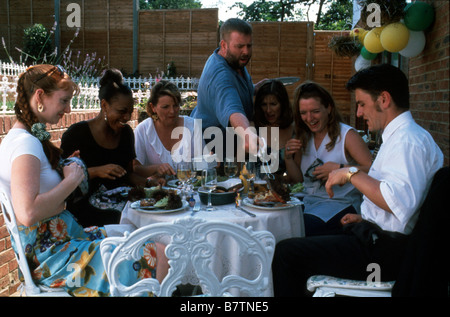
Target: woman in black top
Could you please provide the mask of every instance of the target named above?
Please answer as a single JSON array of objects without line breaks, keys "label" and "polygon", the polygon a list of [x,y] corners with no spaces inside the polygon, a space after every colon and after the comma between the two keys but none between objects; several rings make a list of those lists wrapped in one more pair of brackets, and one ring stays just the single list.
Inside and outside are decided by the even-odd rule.
[{"label": "woman in black top", "polygon": [[[135,159],[134,136],[132,129],[127,123],[131,118],[134,103],[131,89],[123,83],[122,73],[115,69],[111,69],[106,71],[100,81],[99,99],[101,100],[101,110],[96,118],[90,120],[79,122],[71,126],[62,136],[61,145],[64,157],[75,154],[83,160],[88,168],[90,193],[94,193],[102,185],[107,189],[111,189],[126,185],[130,186],[139,185],[145,185],[146,179],[133,172],[133,160]],[[88,203],[89,194],[80,201],[68,203],[72,205],[70,209],[78,219],[81,224],[85,226],[112,224],[120,222],[120,212],[113,210],[99,210]]]}]

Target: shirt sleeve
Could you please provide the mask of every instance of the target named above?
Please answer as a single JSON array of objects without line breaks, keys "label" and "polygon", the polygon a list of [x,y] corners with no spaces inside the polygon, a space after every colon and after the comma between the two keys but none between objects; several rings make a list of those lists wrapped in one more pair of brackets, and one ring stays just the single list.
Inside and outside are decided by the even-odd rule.
[{"label": "shirt sleeve", "polygon": [[37,157],[41,162],[45,156],[41,142],[36,138],[30,135],[23,134],[22,136],[19,136],[23,139],[21,140],[18,139],[15,143],[14,141],[15,146],[12,150],[11,161],[12,162],[18,157],[24,155],[31,155]]},{"label": "shirt sleeve", "polygon": [[380,185],[380,189],[384,199],[390,208],[394,215],[400,222],[404,223],[416,212],[423,200],[428,182],[429,175],[427,175],[428,167],[428,160],[426,154],[426,150],[422,147],[418,145],[399,142],[395,147],[396,150],[390,152],[389,160],[397,163],[393,164],[385,164],[383,172],[383,180]]},{"label": "shirt sleeve", "polygon": [[223,69],[220,72],[217,77],[215,87],[212,88],[215,89],[216,101],[214,105],[216,109],[216,114],[218,119],[220,123],[223,127],[227,127],[229,122],[229,117],[234,113],[242,113],[245,117],[245,112],[244,107],[240,98],[239,92],[236,86],[237,84],[233,78],[233,75]]}]

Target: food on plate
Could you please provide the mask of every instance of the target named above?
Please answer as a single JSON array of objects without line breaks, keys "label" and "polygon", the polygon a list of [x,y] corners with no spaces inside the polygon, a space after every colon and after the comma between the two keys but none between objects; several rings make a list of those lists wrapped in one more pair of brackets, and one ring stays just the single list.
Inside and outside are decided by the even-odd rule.
[{"label": "food on plate", "polygon": [[141,199],[140,202],[140,206],[146,207],[150,206],[154,206],[157,201],[153,198],[144,198],[146,199]]},{"label": "food on plate", "polygon": [[286,200],[285,200],[273,190],[267,190],[269,191],[258,193],[256,194],[254,198],[254,204],[257,205],[264,205],[269,202],[280,203],[286,203]]},{"label": "food on plate", "polygon": [[166,189],[159,186],[148,188],[138,188],[132,189],[131,193],[133,198],[140,201],[140,206],[145,207],[149,207],[154,206],[155,208],[162,209],[170,210],[175,209],[182,207],[182,201],[176,190]]},{"label": "food on plate", "polygon": [[299,193],[303,191],[304,190],[304,186],[302,182],[300,182],[291,186],[290,191],[292,193]]},{"label": "food on plate", "polygon": [[283,180],[282,176],[280,175],[275,175],[275,179],[271,180],[270,181],[270,189],[277,194],[285,201],[289,201],[290,199],[290,195],[289,190],[287,185]]},{"label": "food on plate", "polygon": [[176,209],[182,207],[182,201],[180,196],[175,192],[171,191],[168,195],[167,205],[166,205],[165,209],[169,210]]},{"label": "food on plate", "polygon": [[289,191],[286,184],[282,182],[282,178],[276,175],[274,179],[269,181],[269,189],[255,193],[255,196],[253,197],[255,205],[265,205],[268,203],[281,203],[283,204],[290,200]]},{"label": "food on plate", "polygon": [[144,188],[139,186],[138,187],[134,187],[129,191],[128,196],[128,200],[132,201],[136,201],[141,199],[146,198],[146,194]]}]

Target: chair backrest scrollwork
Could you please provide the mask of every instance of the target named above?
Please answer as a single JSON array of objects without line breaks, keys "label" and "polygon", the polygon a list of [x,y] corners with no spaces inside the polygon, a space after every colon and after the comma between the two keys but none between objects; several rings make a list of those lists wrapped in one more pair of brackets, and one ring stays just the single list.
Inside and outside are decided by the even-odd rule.
[{"label": "chair backrest scrollwork", "polygon": [[[271,268],[271,263],[275,246],[275,240],[272,234],[266,231],[253,231],[252,227],[246,228],[239,225],[223,221],[208,221],[195,217],[184,217],[169,223],[159,223],[140,228],[133,232],[122,237],[110,237],[102,241],[100,249],[113,296],[138,296],[147,292],[152,292],[158,296],[171,296],[177,286],[181,284],[184,275],[188,269],[192,269],[195,273],[204,294],[212,296],[222,296],[228,293],[233,289],[246,296],[261,296],[269,284]],[[119,280],[119,266],[123,261],[137,260],[140,256],[138,249],[149,239],[164,239],[165,236],[166,255],[169,260],[170,270],[160,285],[156,279],[150,278],[145,278],[132,285],[123,285]],[[210,241],[220,241],[224,239],[231,239],[237,245],[235,259],[251,257],[253,262],[258,262],[259,272],[253,272],[255,276],[247,277],[241,276],[237,273],[229,272],[223,276],[217,276],[211,264],[218,251],[216,245]]]}]

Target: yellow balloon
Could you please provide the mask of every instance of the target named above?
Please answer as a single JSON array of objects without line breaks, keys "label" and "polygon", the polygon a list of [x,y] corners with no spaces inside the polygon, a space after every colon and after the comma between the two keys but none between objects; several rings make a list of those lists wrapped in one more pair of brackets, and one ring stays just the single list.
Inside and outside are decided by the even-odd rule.
[{"label": "yellow balloon", "polygon": [[364,39],[364,46],[366,50],[372,53],[380,53],[384,51],[384,49],[381,43],[380,38],[380,37],[382,30],[383,32],[384,26],[383,26],[372,29],[366,35]]},{"label": "yellow balloon", "polygon": [[402,50],[407,46],[409,39],[409,31],[407,27],[402,23],[393,23],[386,26],[381,33],[380,40],[382,45],[384,49],[390,52],[398,52]]},{"label": "yellow balloon", "polygon": [[364,43],[364,39],[368,31],[362,28],[355,28],[350,32],[350,36],[352,36],[358,39],[360,41],[358,42]]}]

